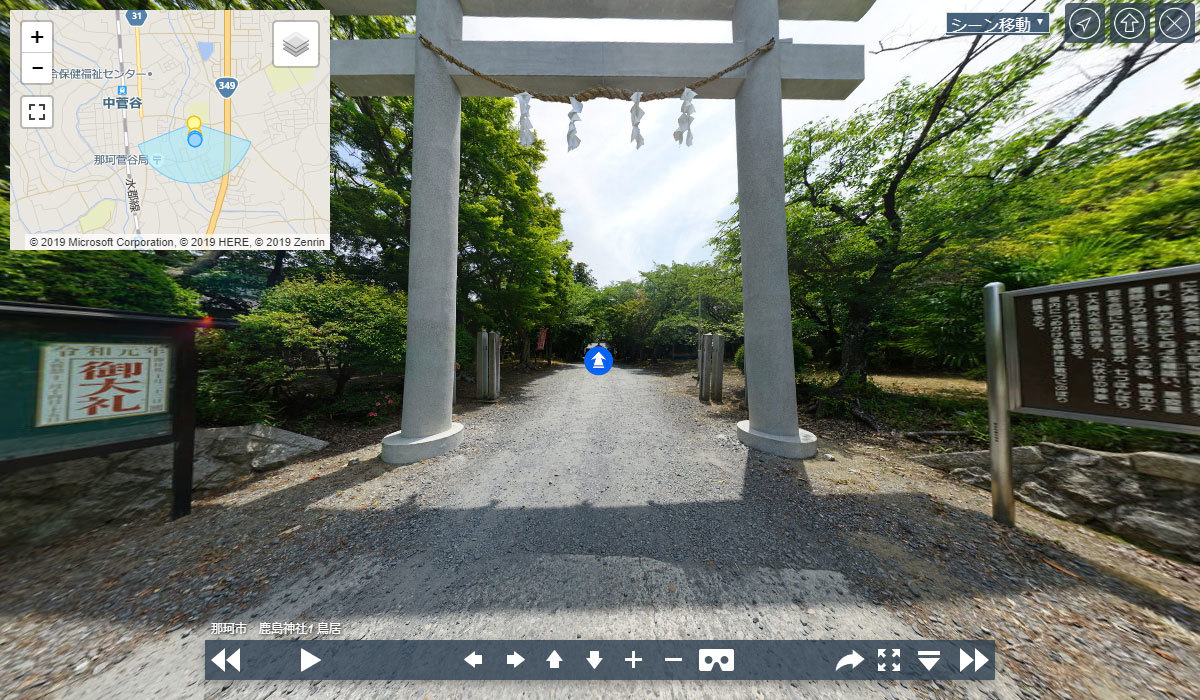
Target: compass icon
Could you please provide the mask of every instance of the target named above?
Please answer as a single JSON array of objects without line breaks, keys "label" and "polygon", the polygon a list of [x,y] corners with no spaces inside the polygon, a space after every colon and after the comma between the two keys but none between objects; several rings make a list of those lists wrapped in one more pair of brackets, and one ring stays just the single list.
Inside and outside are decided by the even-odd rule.
[{"label": "compass icon", "polygon": [[1066,7],[1066,41],[1070,43],[1095,43],[1104,41],[1104,5],[1100,3],[1069,3]]}]

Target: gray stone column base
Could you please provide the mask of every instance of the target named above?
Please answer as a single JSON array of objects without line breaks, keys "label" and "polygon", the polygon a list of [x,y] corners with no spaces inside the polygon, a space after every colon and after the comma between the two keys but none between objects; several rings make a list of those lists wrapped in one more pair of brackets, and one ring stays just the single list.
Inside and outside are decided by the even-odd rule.
[{"label": "gray stone column base", "polygon": [[382,441],[381,459],[388,464],[409,464],[442,455],[459,447],[464,439],[464,426],[459,423],[453,423],[449,430],[429,436],[418,438],[406,438],[398,431],[385,436]]},{"label": "gray stone column base", "polygon": [[798,430],[798,434],[789,437],[770,434],[751,429],[748,420],[737,422],[737,433],[740,441],[749,447],[771,454],[788,458],[799,459],[808,459],[816,456],[817,452],[816,443],[816,436],[805,430]]}]

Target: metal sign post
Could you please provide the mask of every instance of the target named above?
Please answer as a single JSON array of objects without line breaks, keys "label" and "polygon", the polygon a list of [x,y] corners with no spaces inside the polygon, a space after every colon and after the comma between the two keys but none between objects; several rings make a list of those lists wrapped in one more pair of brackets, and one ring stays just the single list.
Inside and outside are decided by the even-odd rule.
[{"label": "metal sign post", "polygon": [[999,282],[984,287],[984,315],[987,362],[993,518],[1010,526],[1014,519],[1009,411],[1051,417],[1090,421],[1200,435],[1200,264],[1010,291]]},{"label": "metal sign post", "polygon": [[1005,289],[1004,283],[990,283],[984,287],[984,317],[986,348],[988,404],[990,435],[990,464],[993,519],[1005,525],[1012,526],[1015,521],[1015,505],[1013,492],[1008,383],[1003,330],[1002,295]]}]

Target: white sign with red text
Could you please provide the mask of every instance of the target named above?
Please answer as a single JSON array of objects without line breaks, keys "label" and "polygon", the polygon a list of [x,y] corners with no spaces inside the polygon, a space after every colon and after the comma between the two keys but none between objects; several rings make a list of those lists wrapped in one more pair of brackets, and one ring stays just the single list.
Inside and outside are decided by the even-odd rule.
[{"label": "white sign with red text", "polygon": [[166,412],[169,383],[170,346],[165,344],[87,343],[47,343],[42,345],[39,372],[39,390],[35,427],[40,427]]}]

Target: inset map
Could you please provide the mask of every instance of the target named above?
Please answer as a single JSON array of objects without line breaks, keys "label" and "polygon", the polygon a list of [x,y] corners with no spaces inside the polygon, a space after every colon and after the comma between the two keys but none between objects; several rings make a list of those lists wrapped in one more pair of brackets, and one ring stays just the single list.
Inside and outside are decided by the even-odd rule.
[{"label": "inset map", "polygon": [[[328,249],[329,236],[329,12],[315,11],[15,11],[11,13],[10,130],[11,248],[216,248],[218,237],[249,237],[245,247]],[[284,65],[274,57],[283,52],[291,59],[300,55],[313,65]],[[277,37],[276,22],[289,29],[285,37]]]}]

